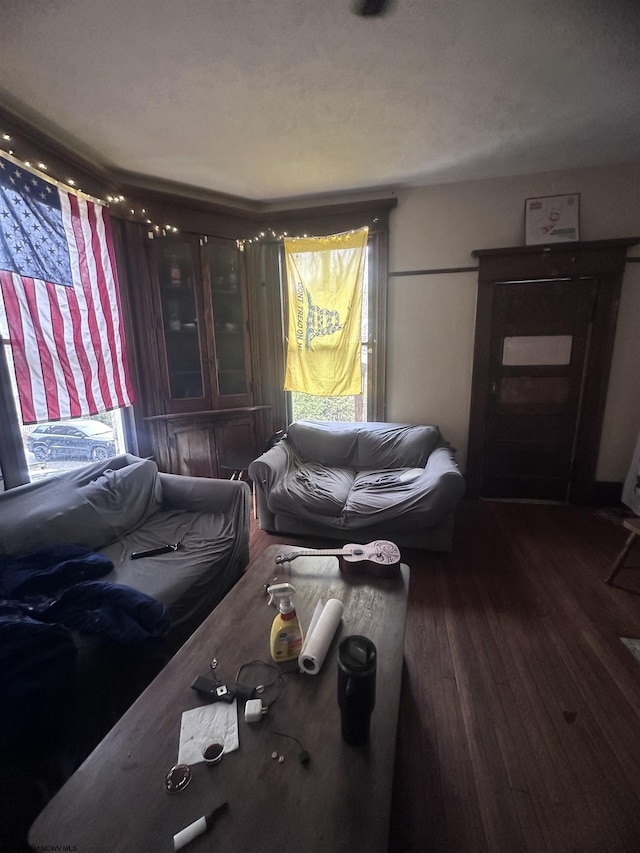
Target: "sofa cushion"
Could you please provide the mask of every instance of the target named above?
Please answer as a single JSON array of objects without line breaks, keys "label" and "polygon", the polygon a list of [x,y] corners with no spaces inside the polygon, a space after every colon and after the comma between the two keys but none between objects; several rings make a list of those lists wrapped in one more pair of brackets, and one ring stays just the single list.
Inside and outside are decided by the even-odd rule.
[{"label": "sofa cushion", "polygon": [[346,526],[363,527],[391,520],[401,528],[436,522],[443,514],[438,497],[438,481],[421,468],[407,468],[364,471],[357,474],[351,491],[345,505],[342,516]]},{"label": "sofa cushion", "polygon": [[10,490],[3,495],[0,517],[0,553],[10,555],[23,554],[39,548],[59,544],[82,544],[94,549],[105,543],[104,528],[98,512],[79,495],[77,487],[64,478],[54,478]]},{"label": "sofa cushion", "polygon": [[287,438],[303,461],[320,463],[328,467],[351,468],[357,470],[394,468],[424,467],[429,456],[442,440],[438,427],[374,422],[370,423],[331,423],[312,421],[297,421],[289,426]]},{"label": "sofa cushion", "polygon": [[297,506],[305,511],[327,517],[339,517],[350,492],[355,476],[354,471],[338,468],[329,468],[317,463],[298,461],[297,465],[291,466],[286,475],[272,487],[269,498],[270,507],[275,511],[283,511],[290,512],[292,506]]},{"label": "sofa cushion", "polygon": [[424,468],[429,457],[440,441],[439,429],[435,426],[416,426],[397,424],[373,424],[371,429],[363,428],[358,432],[358,453],[355,467],[361,470],[375,468],[381,469],[416,468]]},{"label": "sofa cushion", "polygon": [[123,468],[115,469],[107,469],[95,479],[78,489],[79,496],[98,513],[102,527],[99,536],[101,540],[99,544],[89,543],[97,547],[101,547],[117,540],[142,524],[161,507],[161,490],[157,466],[152,460],[141,460]]},{"label": "sofa cushion", "polygon": [[72,471],[67,475],[49,478],[11,490],[3,494],[0,518],[0,554],[19,554],[54,545],[77,544],[96,550],[114,541],[123,533],[134,528],[160,506],[160,491],[156,464],[150,460],[141,460],[123,468],[112,470],[108,469],[83,485],[77,485],[82,472]]},{"label": "sofa cushion", "polygon": [[[152,515],[140,526],[100,551],[114,563],[113,571],[103,579],[111,583],[128,584],[167,606],[173,631],[201,608],[203,601],[210,600],[212,608],[240,576],[237,561],[234,557],[238,532],[234,516],[231,512],[223,513],[186,512],[182,510],[161,510]],[[129,556],[134,552],[146,550],[181,540],[181,547],[176,551],[132,561]]]},{"label": "sofa cushion", "polygon": [[330,423],[307,420],[300,420],[291,424],[287,430],[286,440],[296,452],[302,461],[320,463],[328,467],[334,467],[351,466],[351,460],[357,457],[357,425],[351,424],[349,428],[345,425],[338,423]]}]

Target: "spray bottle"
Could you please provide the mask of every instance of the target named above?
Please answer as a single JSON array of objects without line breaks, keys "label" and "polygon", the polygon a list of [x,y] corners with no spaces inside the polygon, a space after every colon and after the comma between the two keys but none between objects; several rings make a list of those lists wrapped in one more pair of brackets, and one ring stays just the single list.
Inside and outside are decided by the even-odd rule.
[{"label": "spray bottle", "polygon": [[279,612],[274,619],[271,630],[270,639],[270,649],[272,658],[276,662],[281,662],[295,660],[299,657],[303,642],[303,633],[291,598],[295,592],[295,588],[290,583],[282,583],[268,586],[267,591],[270,597],[269,605],[276,601]]}]

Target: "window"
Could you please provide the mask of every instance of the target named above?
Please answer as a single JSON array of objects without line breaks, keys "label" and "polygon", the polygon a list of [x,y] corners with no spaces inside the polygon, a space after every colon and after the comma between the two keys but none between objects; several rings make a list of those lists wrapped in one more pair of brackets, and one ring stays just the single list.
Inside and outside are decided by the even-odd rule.
[{"label": "window", "polygon": [[[2,326],[3,315],[0,311],[0,332],[2,343],[0,350],[0,359],[4,359],[4,371],[0,370],[1,399],[9,399],[12,405],[3,405],[0,417],[0,430],[3,435],[3,441],[0,445],[0,462],[8,485],[17,485],[16,477],[21,482],[33,481],[125,452],[124,435],[121,410],[117,410],[81,419],[27,426],[20,421],[20,409],[10,345],[6,326]],[[25,470],[10,477],[12,464],[11,459],[19,460],[22,453],[26,462]]]},{"label": "window", "polygon": [[289,421],[308,419],[338,422],[384,420],[384,332],[386,317],[386,239],[382,247],[380,238],[387,235],[370,234],[366,255],[362,309],[361,353],[363,380],[363,391],[361,395],[345,397],[323,397],[287,391]]},{"label": "window", "polygon": [[365,260],[365,268],[362,307],[361,355],[363,386],[363,393],[359,395],[343,397],[325,397],[297,392],[289,392],[291,415],[291,420],[311,419],[334,422],[367,421],[367,376],[368,354],[368,301],[369,284],[368,267],[369,247]]}]

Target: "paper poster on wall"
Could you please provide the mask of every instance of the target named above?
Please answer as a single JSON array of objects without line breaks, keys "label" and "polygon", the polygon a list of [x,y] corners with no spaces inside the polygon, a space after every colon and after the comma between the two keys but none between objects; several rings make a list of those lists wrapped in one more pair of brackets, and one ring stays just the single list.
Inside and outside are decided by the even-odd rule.
[{"label": "paper poster on wall", "polygon": [[527,199],[525,203],[525,244],[529,245],[573,241],[580,240],[579,223],[580,193],[573,194],[534,198]]},{"label": "paper poster on wall", "polygon": [[622,501],[640,517],[640,435],[636,446],[632,462],[624,484],[622,496]]}]

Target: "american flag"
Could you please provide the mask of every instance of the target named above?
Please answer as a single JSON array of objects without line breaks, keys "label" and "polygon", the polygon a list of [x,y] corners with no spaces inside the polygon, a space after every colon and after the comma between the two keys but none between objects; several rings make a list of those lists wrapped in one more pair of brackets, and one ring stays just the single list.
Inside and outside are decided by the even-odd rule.
[{"label": "american flag", "polygon": [[109,214],[105,206],[49,181],[0,151],[0,312],[6,315],[23,422],[27,424],[96,414],[133,403],[133,396],[126,357]]}]

